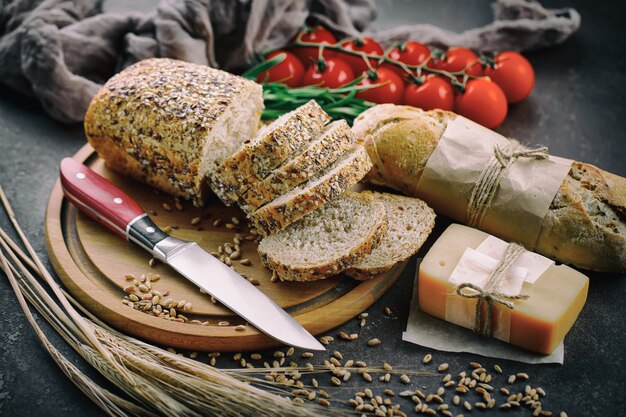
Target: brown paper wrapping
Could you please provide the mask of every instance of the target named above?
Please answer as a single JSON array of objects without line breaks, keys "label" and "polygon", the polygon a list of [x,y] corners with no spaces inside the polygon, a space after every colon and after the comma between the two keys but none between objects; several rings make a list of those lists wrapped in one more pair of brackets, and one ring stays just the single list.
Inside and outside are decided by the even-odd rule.
[{"label": "brown paper wrapping", "polygon": [[[449,123],[433,153],[428,160],[417,187],[418,195],[428,203],[435,211],[467,224],[466,212],[472,189],[481,172],[494,154],[494,146],[505,146],[510,141],[503,136],[463,117],[459,116]],[[549,159],[539,160],[527,158],[520,158],[507,168],[501,180],[493,200],[482,222],[481,230],[500,237],[508,241],[515,241],[525,246],[528,250],[533,250],[540,231],[542,221],[568,172],[573,161],[567,159],[550,156]]]}]

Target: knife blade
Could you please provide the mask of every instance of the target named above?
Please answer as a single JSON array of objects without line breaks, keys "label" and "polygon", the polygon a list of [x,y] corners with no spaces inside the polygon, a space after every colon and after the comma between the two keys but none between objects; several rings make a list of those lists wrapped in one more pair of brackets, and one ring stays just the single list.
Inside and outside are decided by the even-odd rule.
[{"label": "knife blade", "polygon": [[60,179],[64,194],[76,207],[120,236],[135,243],[150,253],[157,259],[167,264],[184,277],[214,297],[223,304],[267,335],[285,344],[309,350],[324,351],[324,346],[278,305],[243,277],[204,250],[196,243],[174,238],[163,231],[153,222],[136,202],[113,184],[83,164],[71,158],[64,158],[60,165]]}]

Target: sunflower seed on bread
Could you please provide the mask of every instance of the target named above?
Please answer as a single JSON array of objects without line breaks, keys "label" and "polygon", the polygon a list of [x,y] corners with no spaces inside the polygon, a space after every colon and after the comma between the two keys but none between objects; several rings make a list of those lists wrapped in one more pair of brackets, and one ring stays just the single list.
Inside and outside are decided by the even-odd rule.
[{"label": "sunflower seed on bread", "polygon": [[312,100],[302,106],[282,116],[270,124],[262,127],[254,138],[244,143],[242,147],[226,159],[210,176],[210,185],[215,194],[227,205],[231,205],[237,201],[253,182],[261,180],[319,133],[330,118],[313,99]]},{"label": "sunflower seed on bread", "polygon": [[352,149],[330,166],[309,180],[250,214],[248,214],[258,232],[264,236],[280,231],[292,223],[337,197],[346,191],[366,175],[372,165],[366,150],[360,146]]},{"label": "sunflower seed on bread", "polygon": [[249,80],[206,66],[166,58],[154,58],[141,61],[123,70],[104,84],[93,98],[85,116],[85,132],[89,142],[110,168],[175,196],[192,200],[195,205],[202,205],[207,197],[206,176],[258,131],[263,104],[261,86]]},{"label": "sunflower seed on bread", "polygon": [[346,274],[360,280],[365,280],[388,271],[397,263],[405,261],[418,251],[434,227],[435,221],[435,212],[425,203],[420,199],[385,193],[366,191],[362,193],[368,195],[385,206],[388,222],[387,233],[379,245],[369,254],[347,271]]},{"label": "sunflower seed on bread", "polygon": [[384,205],[374,200],[370,195],[351,192],[347,192],[279,232],[264,238],[259,245],[258,250],[265,265],[277,274],[281,280],[298,281],[309,281],[322,279],[339,273],[357,263],[373,250],[383,238],[387,228],[387,221]]}]

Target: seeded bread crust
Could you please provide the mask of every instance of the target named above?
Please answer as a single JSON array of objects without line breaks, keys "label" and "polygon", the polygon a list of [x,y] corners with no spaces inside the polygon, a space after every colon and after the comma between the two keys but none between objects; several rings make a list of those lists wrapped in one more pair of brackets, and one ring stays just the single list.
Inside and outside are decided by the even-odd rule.
[{"label": "seeded bread crust", "polygon": [[372,166],[366,150],[362,147],[356,147],[328,168],[297,188],[260,208],[251,214],[249,216],[258,232],[264,236],[278,232],[297,220],[320,207],[324,204],[340,195],[353,186],[365,176]]},{"label": "seeded bread crust", "polygon": [[435,223],[435,213],[424,201],[415,198],[371,191],[365,191],[361,193],[368,195],[385,206],[388,222],[387,232],[379,245],[369,254],[347,271],[346,274],[358,280],[367,280],[391,270],[395,264],[405,261],[418,251],[431,233]]},{"label": "seeded bread crust", "polygon": [[[263,105],[261,86],[251,81],[210,67],[169,59],[154,58],[141,61],[125,69],[105,83],[92,100],[86,114],[84,126],[88,141],[112,169],[174,195],[193,200],[195,205],[202,205],[206,198],[206,174],[222,162],[221,153],[238,147],[243,141],[256,133]],[[246,118],[231,130],[227,114],[242,111]],[[227,131],[222,139],[225,143],[212,141],[218,128]]]},{"label": "seeded bread crust", "polygon": [[[327,259],[316,265],[301,266],[297,265],[285,265],[281,259],[281,253],[268,250],[268,241],[273,240],[281,240],[282,237],[280,233],[265,238],[260,242],[258,250],[264,264],[282,280],[287,281],[312,281],[322,279],[339,274],[357,263],[378,246],[386,234],[388,221],[383,204],[375,201],[369,196],[350,192],[346,192],[342,198],[354,198],[369,202],[368,207],[368,212],[359,214],[366,216],[372,223],[364,224],[354,223],[361,227],[369,227],[368,234],[362,241],[354,242],[352,246],[340,252],[335,253],[332,259]],[[302,227],[309,221],[314,221],[316,217],[324,216],[324,209],[311,213],[300,221],[288,226],[293,228]],[[285,241],[283,245],[289,245],[289,241]]]},{"label": "seeded bread crust", "polygon": [[[551,204],[541,224],[540,232],[536,242],[520,242],[534,247],[534,251],[561,262],[590,270],[621,273],[626,272],[626,179],[581,162],[574,162]],[[398,106],[388,104],[371,107],[356,118],[353,129],[358,142],[364,144],[375,166],[366,179],[373,183],[391,187],[405,194],[420,197],[417,186],[424,167],[446,128],[448,121],[456,117],[455,113],[439,111],[425,111],[407,106]]]},{"label": "seeded bread crust", "polygon": [[318,134],[330,118],[315,101],[311,100],[306,104],[287,114],[271,124],[263,127],[254,139],[247,142],[236,152],[225,160],[216,170],[211,173],[210,184],[211,188],[220,199],[228,206],[234,204],[253,183],[262,180],[274,169],[287,159],[305,143]]},{"label": "seeded bread crust", "polygon": [[303,152],[273,171],[263,180],[252,183],[249,189],[244,194],[240,203],[243,210],[250,213],[269,202],[288,192],[334,162],[344,153],[354,145],[355,137],[346,121],[340,120],[327,125],[324,131],[310,143]]}]

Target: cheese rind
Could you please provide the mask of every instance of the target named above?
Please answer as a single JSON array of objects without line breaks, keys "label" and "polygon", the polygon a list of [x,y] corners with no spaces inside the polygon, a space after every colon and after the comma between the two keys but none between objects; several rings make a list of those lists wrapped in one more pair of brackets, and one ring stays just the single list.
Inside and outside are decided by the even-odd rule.
[{"label": "cheese rind", "polygon": [[[532,284],[525,282],[522,287],[522,294],[529,295],[528,300],[515,300],[513,311],[499,304],[494,304],[494,317],[500,316],[510,318],[508,343],[539,353],[549,354],[559,345],[573,325],[586,300],[589,280],[585,275],[565,265],[552,265]],[[454,294],[456,286],[448,281],[466,248],[476,249],[489,235],[476,229],[452,223],[434,244],[421,263],[419,271],[419,295],[420,308],[427,313],[442,319],[446,320],[446,305],[450,297],[458,297],[461,302],[472,306],[471,311],[475,311],[476,299],[461,298]]]}]

